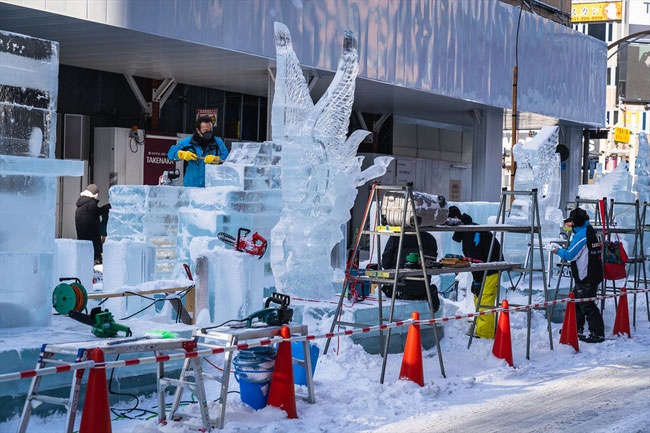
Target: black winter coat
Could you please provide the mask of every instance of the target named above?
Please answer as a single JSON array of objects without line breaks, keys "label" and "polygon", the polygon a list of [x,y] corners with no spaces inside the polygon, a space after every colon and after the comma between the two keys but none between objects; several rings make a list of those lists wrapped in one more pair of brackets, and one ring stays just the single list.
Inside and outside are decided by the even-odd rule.
[{"label": "black winter coat", "polygon": [[111,207],[110,203],[102,206],[98,206],[98,200],[92,197],[80,196],[76,203],[77,208],[75,212],[75,223],[78,240],[88,240],[93,241],[96,259],[98,254],[101,254],[101,233],[100,228],[101,226],[100,217],[106,218]]},{"label": "black winter coat", "polygon": [[[396,297],[400,299],[427,299],[424,281],[404,280],[398,287]],[[388,241],[384,250],[381,263],[383,269],[395,269],[397,262],[397,255],[399,243],[399,238],[393,235]],[[411,253],[419,254],[417,239],[416,235],[405,235],[403,240],[402,251],[400,257],[400,269],[404,269],[406,264],[406,256]],[[437,259],[437,243],[434,237],[425,231],[420,234],[423,246],[423,253],[427,256],[431,256]],[[436,311],[439,305],[436,286],[431,283],[432,298]],[[382,289],[387,296],[391,296],[392,292],[392,285],[384,285]]]},{"label": "black winter coat", "polygon": [[[474,232],[454,232],[452,239],[457,242],[462,242],[463,256],[484,262],[493,262],[500,261],[501,253],[501,247],[499,242],[496,238],[490,260],[488,260],[488,256],[491,242],[493,237],[491,233],[486,231]],[[477,225],[468,214],[462,214],[461,219],[464,225]],[[483,277],[483,272],[472,272],[474,282],[481,282]],[[488,271],[488,276],[496,273],[499,271]]]}]

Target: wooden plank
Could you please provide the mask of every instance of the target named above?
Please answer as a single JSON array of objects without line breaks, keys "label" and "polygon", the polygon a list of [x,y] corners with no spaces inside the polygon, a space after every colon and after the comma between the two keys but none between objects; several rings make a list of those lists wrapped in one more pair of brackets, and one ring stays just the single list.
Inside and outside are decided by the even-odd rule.
[{"label": "wooden plank", "polygon": [[[177,292],[187,290],[189,286],[187,287],[182,287],[159,289],[155,289],[136,292],[103,293],[99,292],[94,292],[88,293],[88,299],[100,299],[122,297],[154,294],[169,293]],[[191,289],[192,293],[195,290]]]}]

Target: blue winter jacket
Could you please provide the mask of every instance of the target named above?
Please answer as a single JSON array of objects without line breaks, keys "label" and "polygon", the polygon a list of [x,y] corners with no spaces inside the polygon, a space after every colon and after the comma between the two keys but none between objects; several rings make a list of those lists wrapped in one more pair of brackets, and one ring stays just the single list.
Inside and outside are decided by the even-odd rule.
[{"label": "blue winter jacket", "polygon": [[[208,146],[203,146],[196,141],[193,135],[180,140],[177,144],[172,146],[168,153],[169,160],[181,160],[178,156],[178,151],[190,151],[194,153],[199,157],[204,157],[208,155],[217,155],[223,161],[228,157],[229,153],[224,143],[221,139],[214,137]],[[189,187],[205,187],[205,161],[199,158],[195,161],[187,161],[185,168],[185,173],[183,179],[183,185]]]},{"label": "blue winter jacket", "polygon": [[574,234],[567,249],[557,249],[558,256],[564,260],[571,262],[572,273],[576,282],[580,283],[587,282],[594,284],[598,284],[602,279],[602,265],[600,257],[601,249],[601,244],[588,220],[581,226],[573,226]]}]

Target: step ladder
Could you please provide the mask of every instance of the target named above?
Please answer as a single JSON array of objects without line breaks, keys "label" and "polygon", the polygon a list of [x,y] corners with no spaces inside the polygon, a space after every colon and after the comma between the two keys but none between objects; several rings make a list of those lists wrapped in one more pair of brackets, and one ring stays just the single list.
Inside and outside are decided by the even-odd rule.
[{"label": "step ladder", "polygon": [[[178,380],[164,379],[162,383],[177,387],[172,406],[169,415],[170,420],[183,421],[187,418],[196,418],[196,415],[182,413],[178,410],[186,387],[195,394],[199,400],[199,406],[201,410],[201,418],[203,425],[208,424],[219,429],[223,429],[225,422],[226,408],[232,362],[234,355],[234,351],[227,351],[225,355],[222,375],[214,375],[203,372],[197,358],[186,358]],[[218,348],[226,346],[234,346],[244,341],[267,339],[279,336],[281,327],[277,326],[271,326],[247,328],[231,328],[226,326],[212,329],[198,329],[193,332],[192,338],[198,350]],[[306,339],[303,343],[304,360],[293,358],[293,364],[303,367],[306,371],[307,385],[307,396],[296,396],[301,397],[311,404],[315,403],[315,397],[309,343]],[[205,393],[203,386],[203,379],[213,380],[221,383],[220,396],[218,400],[217,415],[216,419],[210,419],[204,397]],[[292,335],[308,336],[308,329],[307,325],[288,324],[289,329]]]},{"label": "step ladder", "polygon": [[[534,246],[537,240],[537,245],[543,245],[541,233],[541,219],[539,209],[537,188],[530,191],[509,191],[504,187],[501,192],[501,199],[495,223],[497,227],[491,230],[492,238],[489,250],[488,257],[492,257],[497,232],[500,232],[500,243],[503,249],[504,233],[524,230],[529,237],[529,245]],[[533,272],[541,272],[543,285],[544,301],[549,301],[548,295],[544,255],[542,248],[528,248],[526,256],[526,267],[519,270],[528,275],[528,305],[532,305],[533,281]],[[527,196],[531,197],[530,216],[529,226],[514,226],[506,224],[506,211],[508,199],[515,196]],[[481,303],[483,297],[487,271],[483,275],[476,310],[476,314],[483,309],[491,309],[500,305],[500,291],[501,271],[498,270],[498,286],[495,305],[485,305]],[[527,315],[527,336],[526,359],[530,359],[530,348],[532,313],[532,308],[523,310]],[[550,309],[546,305],[547,328],[550,349],[553,350],[553,342],[551,324]],[[468,344],[468,348],[472,345],[478,316],[475,316],[472,322]],[[534,249],[539,251],[541,269],[534,269]],[[495,332],[498,325],[498,318],[495,314]],[[510,304],[511,307],[521,306],[516,304]],[[503,254],[501,250],[501,260],[503,260]]]},{"label": "step ladder", "polygon": [[[44,344],[37,360],[35,370],[59,365],[84,362],[89,359],[89,355],[96,347],[103,350],[105,357],[116,355],[151,352],[158,356],[166,352],[193,351],[196,345],[194,340],[181,338],[173,339],[149,339],[125,341],[124,343],[119,343],[119,339],[53,344]],[[75,420],[79,404],[83,376],[85,369],[72,371],[72,378],[68,398],[50,396],[38,393],[44,376],[36,376],[32,378],[17,431],[17,433],[25,433],[27,429],[34,408],[41,403],[46,403],[66,407],[66,420],[64,426],[64,433],[73,433]],[[164,376],[164,363],[156,363],[156,369],[158,385],[159,412],[158,417],[161,422],[165,422],[164,388],[160,385],[170,379]]]},{"label": "step ladder", "polygon": [[[413,183],[408,183],[404,186],[389,186],[375,183],[372,187],[355,247],[350,263],[355,263],[359,253],[358,245],[361,235],[376,235],[377,256],[378,264],[381,260],[381,236],[399,236],[397,257],[401,257],[403,241],[406,234],[416,234],[421,265],[422,277],[409,276],[410,279],[424,280],[428,304],[431,318],[436,318],[431,297],[429,279],[425,265],[425,258],[420,233],[418,218],[413,218],[414,229],[406,231],[406,218],[409,207],[414,216],[417,215],[413,193]],[[380,195],[380,191],[400,192],[404,194],[404,205],[400,230],[390,229],[378,231],[376,222],[371,225],[369,220],[370,204],[374,202],[376,206],[377,220],[382,222]],[[393,285],[388,321],[383,318],[383,311],[382,290],[378,289],[379,311],[379,326],[385,322],[392,323],[397,321],[394,316],[394,310],[398,281],[404,278],[405,269],[401,269],[398,258],[395,270],[391,272],[392,278],[381,278],[382,272],[370,281]],[[350,287],[350,280],[346,278],[343,285],[335,315],[329,331],[333,332],[336,326],[359,327],[367,327],[372,325],[343,321],[339,319],[346,293]],[[380,341],[384,348],[382,354],[383,358],[380,379],[380,383],[384,383],[387,357],[390,341],[392,328],[388,328],[385,340],[383,333],[380,329]],[[437,327],[434,323],[433,329],[441,373],[446,378]],[[332,338],[328,338],[326,343],[324,354],[328,351]],[[367,223],[369,228],[365,229]]]}]

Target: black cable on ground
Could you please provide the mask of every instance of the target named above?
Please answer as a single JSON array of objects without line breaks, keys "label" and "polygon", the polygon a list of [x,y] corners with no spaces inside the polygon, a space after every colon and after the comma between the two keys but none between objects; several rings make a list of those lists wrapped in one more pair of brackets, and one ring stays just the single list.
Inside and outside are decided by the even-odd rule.
[{"label": "black cable on ground", "polygon": [[205,333],[207,329],[212,329],[220,327],[229,323],[235,322],[239,322],[240,323],[248,320],[248,318],[244,318],[246,319],[232,319],[224,322],[218,325],[202,328],[201,327],[201,332]]},{"label": "black cable on ground", "polygon": [[[150,297],[140,294],[136,292],[126,291],[126,293],[146,299],[153,301],[148,305],[140,310],[130,315],[118,320],[125,320],[129,319],[153,306],[158,302],[170,301],[174,298],[166,298],[168,297],[158,299]],[[185,288],[178,296],[180,299],[184,298],[189,291],[195,287],[195,285],[192,285]],[[177,312],[176,323],[178,323],[180,319],[180,312],[181,311]]]}]

